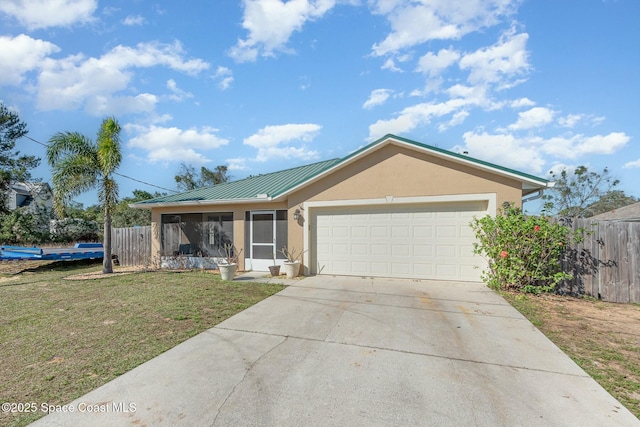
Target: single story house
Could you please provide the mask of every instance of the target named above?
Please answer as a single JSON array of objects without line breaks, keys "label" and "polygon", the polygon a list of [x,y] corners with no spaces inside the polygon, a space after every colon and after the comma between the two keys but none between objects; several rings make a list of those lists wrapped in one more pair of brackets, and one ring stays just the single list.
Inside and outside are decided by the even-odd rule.
[{"label": "single story house", "polygon": [[639,222],[640,222],[640,202],[629,205],[596,215],[588,219],[607,221]]},{"label": "single story house", "polygon": [[152,209],[152,257],[156,260],[181,254],[217,257],[223,244],[231,243],[240,250],[239,269],[267,272],[269,264],[282,263],[283,256],[279,251],[284,247],[301,253],[304,275],[323,274],[475,281],[479,279],[484,260],[473,254],[474,234],[469,224],[473,218],[496,214],[499,207],[511,201],[521,206],[523,197],[540,192],[551,184],[547,180],[460,154],[392,135],[388,135],[343,158],[339,158],[135,203],[131,207]]}]

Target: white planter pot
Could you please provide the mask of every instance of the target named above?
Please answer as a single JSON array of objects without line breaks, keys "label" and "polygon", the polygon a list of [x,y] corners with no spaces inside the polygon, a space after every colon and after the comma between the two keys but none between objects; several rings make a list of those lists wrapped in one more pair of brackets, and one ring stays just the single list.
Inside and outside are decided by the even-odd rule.
[{"label": "white planter pot", "polygon": [[221,279],[227,281],[233,280],[235,273],[237,269],[237,264],[219,264],[218,266],[219,272],[220,270]]},{"label": "white planter pot", "polygon": [[291,279],[296,277],[298,276],[301,264],[300,262],[284,262],[283,265],[283,270],[287,277],[287,278]]}]

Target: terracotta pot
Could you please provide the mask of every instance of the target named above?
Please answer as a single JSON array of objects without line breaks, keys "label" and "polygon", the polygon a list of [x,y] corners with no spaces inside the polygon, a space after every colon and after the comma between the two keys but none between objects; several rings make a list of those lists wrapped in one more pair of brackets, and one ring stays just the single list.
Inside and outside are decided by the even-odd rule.
[{"label": "terracotta pot", "polygon": [[272,265],[274,266],[269,266],[269,270],[272,276],[279,276],[280,274],[280,265]]}]

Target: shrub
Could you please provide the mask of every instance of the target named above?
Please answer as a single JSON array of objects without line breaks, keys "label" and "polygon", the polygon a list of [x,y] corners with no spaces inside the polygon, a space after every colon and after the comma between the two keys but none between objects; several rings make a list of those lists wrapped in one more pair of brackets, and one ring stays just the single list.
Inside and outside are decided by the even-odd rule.
[{"label": "shrub", "polygon": [[572,278],[572,276],[562,271],[560,262],[565,249],[570,242],[581,238],[581,231],[574,233],[568,228],[558,223],[553,223],[543,216],[528,216],[511,203],[495,217],[488,216],[471,221],[471,225],[476,235],[477,241],[474,245],[474,252],[486,258],[488,262],[488,269],[484,270],[481,277],[493,289],[515,289],[530,293],[551,292],[563,280]]},{"label": "shrub", "polygon": [[39,243],[48,239],[48,232],[42,228],[38,222],[38,218],[25,208],[19,208],[7,213],[0,214],[0,242],[4,244],[28,244]]},{"label": "shrub", "polygon": [[57,242],[90,241],[99,241],[99,227],[96,222],[78,218],[66,218],[59,220],[51,220],[50,227],[51,240]]}]

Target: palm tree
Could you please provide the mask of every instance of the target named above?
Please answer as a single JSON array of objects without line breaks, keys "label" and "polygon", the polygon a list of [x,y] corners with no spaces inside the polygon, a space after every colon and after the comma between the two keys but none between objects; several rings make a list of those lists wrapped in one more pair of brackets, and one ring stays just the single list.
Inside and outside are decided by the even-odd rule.
[{"label": "palm tree", "polygon": [[115,118],[107,117],[101,124],[96,143],[78,132],[59,132],[50,139],[46,154],[49,165],[53,168],[54,206],[56,211],[60,217],[64,217],[65,206],[76,196],[86,191],[97,188],[100,203],[104,213],[104,246],[103,273],[113,273],[111,254],[111,215],[118,202],[118,187],[113,177],[121,162],[122,157],[120,140],[119,136],[121,128]]}]

